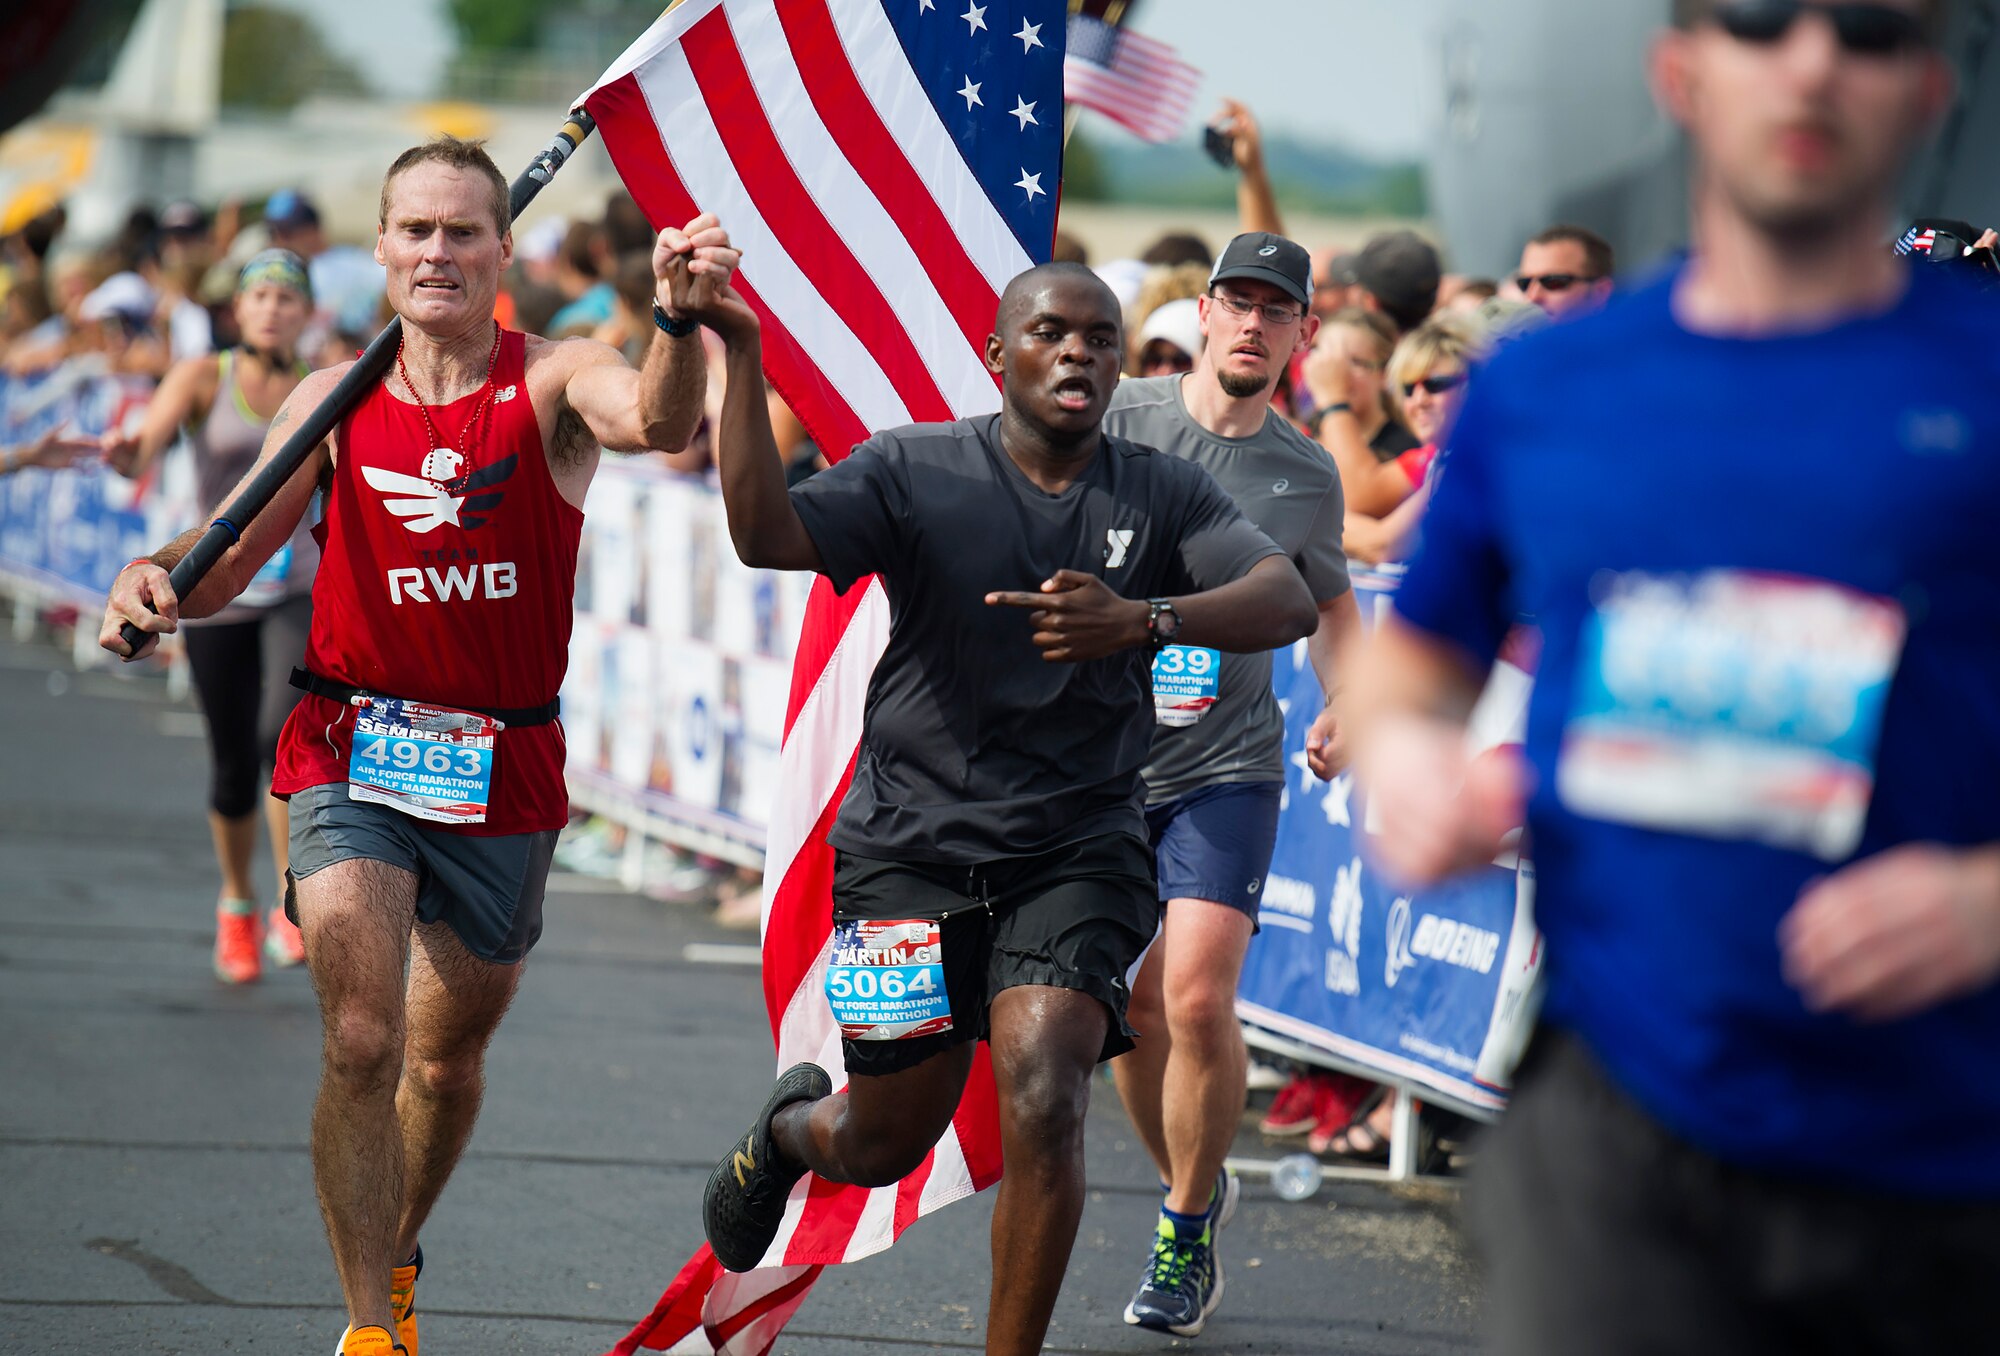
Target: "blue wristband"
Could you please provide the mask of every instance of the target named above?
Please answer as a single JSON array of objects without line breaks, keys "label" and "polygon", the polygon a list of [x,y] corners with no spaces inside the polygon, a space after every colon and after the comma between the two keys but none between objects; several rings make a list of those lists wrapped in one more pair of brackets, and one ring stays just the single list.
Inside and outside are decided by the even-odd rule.
[{"label": "blue wristband", "polygon": [[692,319],[676,319],[669,317],[655,298],[652,310],[653,320],[660,330],[671,338],[684,338],[695,333],[700,323]]}]

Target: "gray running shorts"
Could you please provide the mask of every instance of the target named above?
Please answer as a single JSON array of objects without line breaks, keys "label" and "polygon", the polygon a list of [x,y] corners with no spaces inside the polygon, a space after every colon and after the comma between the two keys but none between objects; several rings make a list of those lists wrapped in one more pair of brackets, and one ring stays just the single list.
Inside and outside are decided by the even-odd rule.
[{"label": "gray running shorts", "polygon": [[[340,861],[366,858],[406,870],[417,876],[416,919],[424,923],[444,921],[475,956],[508,965],[522,960],[540,937],[544,894],[558,832],[554,830],[498,836],[478,836],[434,830],[420,820],[389,807],[349,799],[345,782],[313,787],[293,794],[289,802],[290,878],[302,880]],[[286,911],[297,923],[296,893],[287,890]]]}]

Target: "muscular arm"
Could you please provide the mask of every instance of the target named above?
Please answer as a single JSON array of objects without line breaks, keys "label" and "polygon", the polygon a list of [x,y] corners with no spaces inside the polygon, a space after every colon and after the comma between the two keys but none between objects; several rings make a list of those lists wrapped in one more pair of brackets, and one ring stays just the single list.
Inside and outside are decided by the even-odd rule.
[{"label": "muscular arm", "polygon": [[569,340],[564,343],[578,346],[582,353],[564,388],[564,404],[579,417],[597,443],[610,452],[683,451],[692,438],[703,412],[706,388],[706,362],[698,334],[674,340],[656,329],[641,369],[634,371],[614,349],[593,340]]},{"label": "muscular arm", "polygon": [[289,539],[303,517],[331,455],[324,442],[291,475],[263,511],[245,523],[231,511],[245,489],[280,452],[297,422],[329,394],[350,363],[309,374],[286,400],[270,426],[257,463],[210,517],[228,517],[240,528],[240,536],[185,600],[176,596],[166,574],[198,543],[207,525],[184,532],[145,560],[125,567],[111,586],[100,644],[122,658],[133,659],[154,647],[150,639],[136,652],[128,653],[119,631],[126,620],[154,636],[176,630],[180,618],[210,616],[231,602],[262,566]]},{"label": "muscular arm", "polygon": [[[600,445],[610,450],[679,452],[686,448],[703,416],[706,387],[706,357],[697,333],[674,340],[656,328],[640,371],[635,373],[608,346],[592,345],[598,351],[581,360],[566,384],[565,401]],[[653,253],[657,302],[670,317],[704,319],[703,310],[725,285],[740,256],[713,214],[701,214],[680,230],[669,228],[658,233]]]}]

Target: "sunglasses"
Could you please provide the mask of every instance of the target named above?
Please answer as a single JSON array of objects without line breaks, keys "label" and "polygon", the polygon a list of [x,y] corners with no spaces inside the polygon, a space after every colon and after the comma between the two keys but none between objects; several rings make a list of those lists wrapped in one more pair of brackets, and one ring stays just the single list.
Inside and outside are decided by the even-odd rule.
[{"label": "sunglasses", "polygon": [[1415,382],[1402,383],[1402,390],[1406,398],[1413,397],[1419,387],[1431,395],[1443,395],[1463,385],[1467,379],[1464,373],[1446,375],[1434,375]]},{"label": "sunglasses", "polygon": [[1549,293],[1561,293],[1578,284],[1590,284],[1599,281],[1597,277],[1564,273],[1555,273],[1542,275],[1517,275],[1514,280],[1516,286],[1523,294],[1536,284]]},{"label": "sunglasses", "polygon": [[1727,34],[1742,42],[1763,45],[1781,41],[1804,12],[1817,12],[1832,24],[1841,49],[1852,55],[1887,56],[1930,45],[1923,21],[1917,13],[1890,5],[1863,3],[1806,4],[1799,0],[1726,0],[1715,5],[1710,16]]}]

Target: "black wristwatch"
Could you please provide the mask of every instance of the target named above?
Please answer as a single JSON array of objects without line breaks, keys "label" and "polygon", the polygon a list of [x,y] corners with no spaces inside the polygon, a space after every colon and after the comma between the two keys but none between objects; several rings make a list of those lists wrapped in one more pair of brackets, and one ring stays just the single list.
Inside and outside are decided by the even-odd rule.
[{"label": "black wristwatch", "polygon": [[656,298],[653,303],[652,312],[654,322],[660,330],[671,338],[683,338],[693,334],[699,329],[699,322],[690,318],[676,319],[668,316]]},{"label": "black wristwatch", "polygon": [[1150,647],[1154,652],[1175,642],[1182,625],[1183,619],[1174,604],[1166,598],[1148,598],[1149,613],[1147,623]]},{"label": "black wristwatch", "polygon": [[1305,422],[1316,437],[1327,415],[1339,412],[1352,413],[1352,406],[1345,401],[1319,408],[1306,418]]}]

